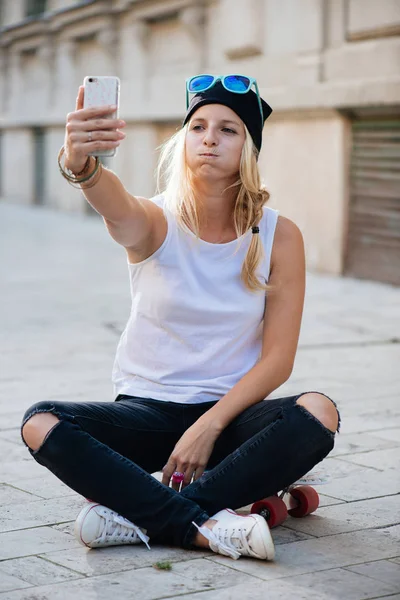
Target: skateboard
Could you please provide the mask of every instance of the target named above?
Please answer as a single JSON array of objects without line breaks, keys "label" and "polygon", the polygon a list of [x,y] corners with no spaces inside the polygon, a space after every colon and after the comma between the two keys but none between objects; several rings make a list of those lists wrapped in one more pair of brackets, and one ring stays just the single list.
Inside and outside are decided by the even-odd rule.
[{"label": "skateboard", "polygon": [[259,514],[264,517],[270,529],[282,524],[289,515],[296,518],[304,517],[316,511],[319,505],[319,496],[317,491],[311,486],[327,483],[327,479],[318,475],[317,473],[310,473],[305,476],[279,493],[256,502],[251,507],[250,514]]}]

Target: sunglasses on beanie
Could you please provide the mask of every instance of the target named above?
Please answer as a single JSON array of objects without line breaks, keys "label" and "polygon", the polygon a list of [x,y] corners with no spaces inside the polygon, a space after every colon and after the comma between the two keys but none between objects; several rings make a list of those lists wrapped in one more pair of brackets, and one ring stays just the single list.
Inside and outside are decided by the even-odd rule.
[{"label": "sunglasses on beanie", "polygon": [[236,74],[217,76],[206,74],[201,74],[187,79],[186,84],[186,110],[189,106],[189,93],[194,93],[203,92],[211,88],[219,81],[227,91],[239,94],[246,94],[251,88],[254,85],[260,111],[261,119],[261,127],[263,127],[264,119],[263,111],[258,86],[255,79],[247,76]]}]

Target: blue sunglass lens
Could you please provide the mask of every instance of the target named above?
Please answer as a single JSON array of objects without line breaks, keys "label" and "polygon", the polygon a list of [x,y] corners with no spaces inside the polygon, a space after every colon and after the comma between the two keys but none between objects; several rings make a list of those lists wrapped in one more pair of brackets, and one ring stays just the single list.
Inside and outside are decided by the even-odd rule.
[{"label": "blue sunglass lens", "polygon": [[199,76],[192,79],[189,83],[188,88],[189,92],[194,93],[199,92],[204,90],[210,86],[214,80],[214,76],[209,76],[205,75],[207,76]]},{"label": "blue sunglass lens", "polygon": [[233,92],[247,92],[250,87],[250,82],[249,78],[243,76],[231,75],[233,76],[228,76],[224,78],[224,82],[226,87]]}]

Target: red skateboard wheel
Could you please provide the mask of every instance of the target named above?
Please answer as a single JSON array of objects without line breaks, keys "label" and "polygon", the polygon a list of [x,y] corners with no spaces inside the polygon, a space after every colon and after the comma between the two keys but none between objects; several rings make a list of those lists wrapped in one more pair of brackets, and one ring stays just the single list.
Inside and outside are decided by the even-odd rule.
[{"label": "red skateboard wheel", "polygon": [[251,508],[251,514],[259,514],[265,518],[269,527],[272,528],[277,526],[283,523],[287,517],[288,513],[287,508],[283,500],[277,496],[272,496],[254,503]]},{"label": "red skateboard wheel", "polygon": [[288,514],[293,517],[298,518],[305,516],[314,512],[318,508],[319,504],[319,496],[315,489],[309,486],[298,486],[300,487],[292,488],[289,492],[294,499],[298,502],[298,506],[294,508],[288,510]]}]

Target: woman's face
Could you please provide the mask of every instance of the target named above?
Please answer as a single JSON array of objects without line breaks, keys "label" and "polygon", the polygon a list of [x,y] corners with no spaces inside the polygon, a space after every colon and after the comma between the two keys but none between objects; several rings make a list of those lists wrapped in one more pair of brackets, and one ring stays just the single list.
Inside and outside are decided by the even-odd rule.
[{"label": "woman's face", "polygon": [[242,148],[245,140],[245,133],[244,124],[234,111],[224,105],[216,104],[201,106],[193,115],[188,124],[185,149],[187,163],[194,175],[214,179],[227,179],[236,178],[239,171]]}]

